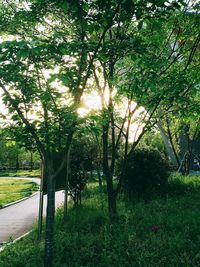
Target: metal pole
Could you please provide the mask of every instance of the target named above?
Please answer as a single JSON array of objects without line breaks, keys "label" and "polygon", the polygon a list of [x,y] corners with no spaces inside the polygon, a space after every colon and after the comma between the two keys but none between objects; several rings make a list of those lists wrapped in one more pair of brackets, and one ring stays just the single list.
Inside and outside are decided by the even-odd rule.
[{"label": "metal pole", "polygon": [[40,191],[39,207],[38,222],[38,240],[41,240],[42,234],[42,227],[43,211],[43,198],[44,196],[43,191],[43,187],[44,173],[44,169],[43,164],[42,162],[41,169],[41,176]]}]

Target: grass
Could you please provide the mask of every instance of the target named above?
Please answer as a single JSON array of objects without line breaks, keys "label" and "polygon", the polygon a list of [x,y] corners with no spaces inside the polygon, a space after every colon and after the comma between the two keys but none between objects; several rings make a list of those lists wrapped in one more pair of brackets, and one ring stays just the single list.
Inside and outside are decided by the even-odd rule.
[{"label": "grass", "polygon": [[[94,184],[84,191],[83,205],[75,209],[71,204],[66,224],[62,221],[63,213],[62,208],[57,212],[55,229],[54,262],[54,267],[105,267],[109,266],[120,267],[185,267],[200,266],[200,229],[199,225],[200,219],[200,177],[182,177],[176,175],[172,177],[168,187],[168,192],[163,196],[147,201],[138,198],[131,201],[125,201],[121,195],[118,201],[119,218],[116,222],[111,224],[108,219],[107,212],[106,195]],[[22,240],[6,248],[0,255],[0,267],[42,267],[42,261],[44,240],[39,242],[36,238],[36,229],[31,234]]]},{"label": "grass", "polygon": [[13,202],[20,199],[28,196],[38,189],[38,186],[34,183],[27,180],[19,179],[7,179],[1,178],[0,181],[0,208],[5,205],[11,202]]},{"label": "grass", "polygon": [[0,173],[0,177],[37,177],[41,176],[41,172],[38,168],[38,170],[28,171],[30,170],[26,170],[10,171],[1,171]]}]

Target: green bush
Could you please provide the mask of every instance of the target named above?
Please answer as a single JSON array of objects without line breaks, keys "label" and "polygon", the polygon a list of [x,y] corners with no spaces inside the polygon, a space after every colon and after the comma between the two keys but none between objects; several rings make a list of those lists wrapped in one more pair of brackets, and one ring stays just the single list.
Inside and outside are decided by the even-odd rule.
[{"label": "green bush", "polygon": [[81,204],[81,196],[82,192],[85,188],[88,180],[89,178],[88,173],[84,171],[78,170],[73,170],[73,171],[69,177],[69,183],[68,185],[69,193],[72,198],[74,202],[74,204]]},{"label": "green bush", "polygon": [[144,149],[140,150],[136,150],[129,158],[127,164],[124,181],[124,186],[125,192],[127,192],[129,196],[138,195],[151,194],[154,192],[160,192],[163,190],[167,183],[169,175],[169,165],[166,159],[156,150],[151,150]]}]

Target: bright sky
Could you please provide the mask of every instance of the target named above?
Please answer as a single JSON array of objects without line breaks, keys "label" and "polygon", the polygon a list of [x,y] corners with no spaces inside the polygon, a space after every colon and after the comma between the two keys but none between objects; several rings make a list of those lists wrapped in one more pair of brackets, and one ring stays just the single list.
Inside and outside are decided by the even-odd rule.
[{"label": "bright sky", "polygon": [[92,111],[100,110],[102,106],[101,103],[101,99],[97,92],[95,91],[94,91],[89,94],[87,94],[83,95],[82,100],[82,108],[81,106],[78,110],[79,115],[83,117],[90,113]]},{"label": "bright sky", "polygon": [[[82,100],[82,108],[81,106],[78,110],[78,113],[83,117],[87,115],[92,111],[97,111],[101,109],[102,107],[101,103],[101,99],[97,92],[95,91],[91,92],[93,93],[83,95]],[[141,132],[143,124],[141,124],[138,128],[138,120],[142,114],[145,110],[144,108],[140,107],[139,107],[133,116],[130,129],[130,133],[129,142],[131,142],[136,141],[138,137]],[[125,99],[124,102],[119,105],[118,106],[117,108],[122,118],[125,116],[125,112],[127,107],[127,102]],[[136,107],[136,103],[133,101],[131,104],[131,110],[132,110]],[[108,93],[106,96],[107,100],[108,98]],[[127,124],[126,123],[125,126],[125,130],[127,126]]]}]

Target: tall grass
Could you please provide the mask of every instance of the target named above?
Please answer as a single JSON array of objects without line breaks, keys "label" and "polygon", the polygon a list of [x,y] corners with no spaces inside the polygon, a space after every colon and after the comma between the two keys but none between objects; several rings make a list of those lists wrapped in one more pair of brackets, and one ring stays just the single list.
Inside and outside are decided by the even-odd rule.
[{"label": "tall grass", "polygon": [[[185,267],[200,266],[200,254],[199,250],[200,244],[200,191],[199,187],[200,183],[200,178],[189,177],[185,178],[176,175],[172,179],[169,185],[169,192],[164,196],[151,200],[147,202],[142,199],[136,199],[131,202],[125,201],[121,196],[118,202],[119,219],[113,223],[108,222],[106,198],[104,190],[100,190],[95,184],[84,192],[83,206],[75,208],[71,204],[66,224],[63,221],[63,209],[57,211],[55,230],[54,263],[54,267],[105,267],[109,266],[118,267],[134,266],[149,267],[163,267],[176,266]],[[5,251],[0,254],[0,267],[38,267],[42,266],[43,245],[44,241],[37,242],[35,230],[31,235],[13,245],[8,247]],[[176,192],[180,193],[176,197]],[[180,187],[185,189],[179,190]]]}]

